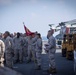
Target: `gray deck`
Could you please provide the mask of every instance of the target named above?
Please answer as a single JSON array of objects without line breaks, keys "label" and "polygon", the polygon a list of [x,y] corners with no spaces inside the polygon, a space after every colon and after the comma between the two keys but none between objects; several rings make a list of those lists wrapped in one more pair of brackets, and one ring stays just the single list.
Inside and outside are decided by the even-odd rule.
[{"label": "gray deck", "polygon": [[[34,63],[32,62],[31,62],[28,64],[25,63],[25,62],[22,64],[16,64],[15,67],[16,67],[15,70],[23,74],[24,75],[49,75],[46,71],[48,68],[48,61],[49,63],[48,59],[48,55],[46,54],[42,54],[42,70],[39,71],[34,69],[35,67]],[[74,72],[74,66],[73,68],[74,64],[73,65],[74,62],[70,60],[68,60],[64,57],[61,56],[61,52],[59,51],[57,51],[56,56],[56,64],[57,70],[57,74],[53,74],[56,75],[75,75]]]}]

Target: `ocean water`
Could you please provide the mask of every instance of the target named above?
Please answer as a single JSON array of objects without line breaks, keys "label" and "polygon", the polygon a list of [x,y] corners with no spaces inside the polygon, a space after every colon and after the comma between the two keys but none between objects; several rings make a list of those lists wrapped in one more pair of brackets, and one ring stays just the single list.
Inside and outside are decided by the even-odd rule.
[{"label": "ocean water", "polygon": [[43,41],[47,41],[48,40],[46,36],[43,36],[42,39]]}]

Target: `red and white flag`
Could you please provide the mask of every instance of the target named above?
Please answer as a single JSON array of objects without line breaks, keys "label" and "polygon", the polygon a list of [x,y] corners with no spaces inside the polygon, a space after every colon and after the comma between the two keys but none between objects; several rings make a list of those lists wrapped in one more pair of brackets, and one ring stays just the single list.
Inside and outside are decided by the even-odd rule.
[{"label": "red and white flag", "polygon": [[[27,36],[34,34],[33,32],[32,32],[24,25],[25,32]],[[24,24],[24,23],[23,22],[23,24]]]}]

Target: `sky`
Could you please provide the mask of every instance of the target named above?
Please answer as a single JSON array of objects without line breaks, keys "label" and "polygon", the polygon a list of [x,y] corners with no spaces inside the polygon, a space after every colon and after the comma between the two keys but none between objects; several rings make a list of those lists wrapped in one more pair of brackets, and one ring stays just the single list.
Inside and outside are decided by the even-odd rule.
[{"label": "sky", "polygon": [[[26,27],[30,29],[32,32],[39,31],[37,32],[41,33],[42,36],[46,36],[47,35],[47,31],[51,28],[47,25],[52,24],[58,24],[58,23],[71,20],[76,19],[76,0],[0,0],[0,32],[5,33],[3,32],[8,31],[12,33],[17,32],[25,33],[23,25],[23,21],[25,23]],[[55,35],[57,34],[56,32]],[[53,26],[54,28],[54,25]]]}]

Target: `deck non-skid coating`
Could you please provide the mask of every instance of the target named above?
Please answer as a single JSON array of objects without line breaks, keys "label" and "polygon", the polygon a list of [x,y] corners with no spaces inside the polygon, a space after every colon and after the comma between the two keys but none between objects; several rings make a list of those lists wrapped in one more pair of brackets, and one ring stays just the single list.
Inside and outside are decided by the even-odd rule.
[{"label": "deck non-skid coating", "polygon": [[20,73],[15,71],[11,69],[6,67],[1,67],[0,65],[0,75],[23,75],[21,74]]},{"label": "deck non-skid coating", "polygon": [[[23,74],[24,75],[50,75],[52,74],[48,74],[46,70],[50,67],[49,66],[48,63],[49,65],[48,55],[46,54],[42,54],[42,70],[35,70],[35,66],[33,62],[31,62],[27,64],[26,63],[25,61],[23,64],[18,64],[20,63],[13,65],[16,67],[18,68],[15,68],[15,70]],[[56,62],[57,74],[53,74],[56,75],[75,75],[74,72],[74,61],[70,60],[67,60],[64,56],[63,58],[60,52],[59,53],[57,52],[55,56]]]}]

